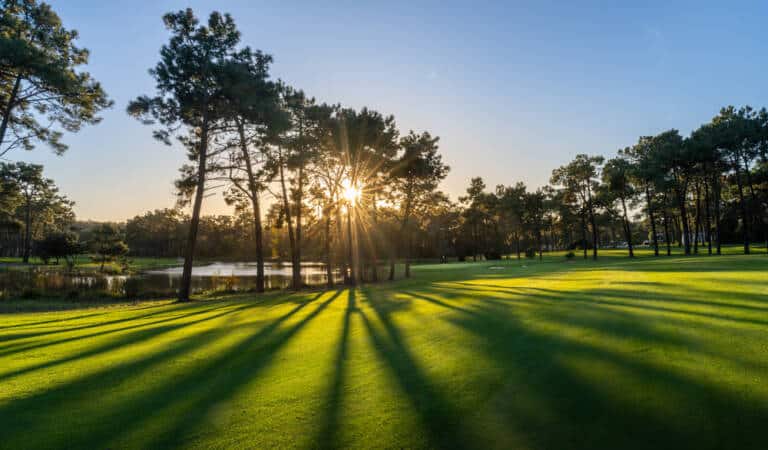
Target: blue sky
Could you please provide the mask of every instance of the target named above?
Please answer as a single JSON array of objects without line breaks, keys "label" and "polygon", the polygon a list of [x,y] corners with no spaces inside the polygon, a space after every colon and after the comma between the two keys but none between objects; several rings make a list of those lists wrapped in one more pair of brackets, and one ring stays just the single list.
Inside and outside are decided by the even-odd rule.
[{"label": "blue sky", "polygon": [[[184,159],[183,151],[152,141],[151,130],[125,115],[125,106],[134,96],[155,92],[147,70],[156,63],[160,46],[168,39],[160,18],[163,13],[190,6],[203,18],[213,9],[233,14],[245,43],[275,56],[272,74],[320,99],[355,107],[367,106],[395,116],[401,130],[427,130],[441,137],[441,151],[452,170],[442,188],[456,199],[472,176],[483,176],[489,186],[524,181],[533,187],[546,183],[553,168],[564,163],[578,153],[612,154],[619,148],[634,143],[638,136],[678,127],[685,134],[714,115],[726,104],[768,106],[767,2],[634,2],[642,5],[624,6],[617,2],[410,2],[172,1],[142,1],[125,2],[56,0],[51,3],[68,27],[80,30],[79,44],[91,50],[89,69],[115,101],[115,107],[103,114],[103,123],[66,137],[70,149],[64,157],[53,156],[47,148],[9,154],[10,158],[39,162],[77,204],[76,211],[81,219],[122,220],[150,209],[173,206],[173,180]],[[208,198],[205,213],[229,213],[219,195]]]}]

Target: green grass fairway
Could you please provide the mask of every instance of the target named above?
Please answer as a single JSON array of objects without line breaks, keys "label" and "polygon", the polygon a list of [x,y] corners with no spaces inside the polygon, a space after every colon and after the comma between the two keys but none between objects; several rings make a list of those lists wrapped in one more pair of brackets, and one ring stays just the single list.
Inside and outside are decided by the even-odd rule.
[{"label": "green grass fairway", "polygon": [[511,261],[419,266],[412,280],[351,290],[216,298],[184,305],[166,302],[60,312],[0,315],[0,448],[270,448],[274,447],[596,449],[768,449],[768,255],[627,259],[616,250],[596,263],[551,256],[543,261]]}]

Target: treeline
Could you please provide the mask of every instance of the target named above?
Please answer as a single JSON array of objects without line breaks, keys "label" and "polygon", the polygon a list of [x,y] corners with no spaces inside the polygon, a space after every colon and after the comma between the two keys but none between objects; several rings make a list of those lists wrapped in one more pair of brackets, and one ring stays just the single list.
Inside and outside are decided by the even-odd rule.
[{"label": "treeline", "polygon": [[681,246],[685,254],[705,252],[720,254],[723,242],[742,242],[745,253],[750,253],[752,243],[768,241],[768,112],[746,106],[741,108],[725,107],[708,123],[704,124],[684,138],[675,128],[653,136],[641,136],[636,144],[619,150],[616,156],[607,160],[602,156],[577,155],[573,161],[554,170],[549,185],[529,193],[521,183],[511,187],[499,186],[489,194],[480,179],[473,180],[465,198],[464,220],[469,224],[469,243],[473,253],[491,257],[519,250],[518,239],[522,236],[535,243],[537,252],[547,248],[582,248],[585,259],[590,248],[594,259],[598,257],[598,248],[608,246],[627,248],[630,258],[638,242],[649,244],[657,256],[661,253],[671,254],[671,245]]},{"label": "treeline", "polygon": [[[215,12],[202,24],[189,8],[162,17],[170,36],[150,74],[157,84],[154,95],[138,97],[127,106],[127,113],[155,129],[152,136],[167,144],[179,144],[189,156],[176,182],[180,206],[192,206],[189,217],[176,209],[149,212],[120,225],[105,225],[85,241],[104,257],[124,254],[185,257],[180,300],[188,300],[194,256],[250,258],[258,262],[257,290],[264,290],[264,259],[277,258],[291,261],[294,288],[301,287],[301,262],[308,259],[325,261],[330,285],[336,268],[350,285],[362,280],[395,279],[399,261],[407,278],[415,258],[497,259],[509,254],[530,256],[554,249],[579,249],[597,259],[600,247],[621,247],[632,257],[637,243],[649,244],[656,254],[671,254],[671,245],[680,245],[686,253],[719,253],[722,242],[742,242],[746,254],[755,242],[768,240],[768,115],[764,109],[728,107],[685,138],[675,129],[644,137],[612,157],[577,155],[573,161],[554,170],[548,185],[534,190],[521,183],[489,189],[481,178],[475,178],[456,204],[437,188],[450,170],[439,155],[439,138],[427,132],[401,131],[393,116],[365,108],[356,109],[319,101],[269,74],[272,56],[242,44],[233,17]],[[78,33],[64,28],[49,6],[31,1],[4,0],[0,23],[13,33],[0,33],[1,45],[10,51],[0,59],[0,157],[17,148],[31,149],[37,141],[48,143],[58,154],[67,149],[60,140],[63,131],[77,131],[82,125],[99,122],[98,111],[111,105],[98,83],[77,68],[87,62],[88,52],[73,45]],[[71,201],[60,195],[38,166],[11,163],[2,165],[0,244],[28,260],[36,240],[71,231]],[[203,200],[219,189],[236,212],[233,216],[201,217]],[[38,123],[35,111],[46,111],[56,129]]]}]

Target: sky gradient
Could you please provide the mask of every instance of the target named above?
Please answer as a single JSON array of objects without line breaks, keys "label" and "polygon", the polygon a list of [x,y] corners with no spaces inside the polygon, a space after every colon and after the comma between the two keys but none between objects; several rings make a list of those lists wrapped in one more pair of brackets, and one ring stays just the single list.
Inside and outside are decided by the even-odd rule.
[{"label": "sky gradient", "polygon": [[[79,45],[92,51],[88,70],[100,81],[116,105],[104,113],[102,123],[65,138],[71,149],[61,158],[42,146],[31,152],[14,151],[7,158],[41,163],[67,196],[75,200],[78,219],[124,220],[147,210],[174,206],[173,180],[185,158],[183,151],[152,140],[151,129],[126,115],[125,105],[137,95],[154,93],[154,83],[146,71],[157,63],[160,47],[169,39],[161,20],[163,13],[191,6],[202,19],[213,9],[232,14],[242,34],[242,43],[274,55],[273,75],[323,101],[358,108],[366,106],[395,116],[401,132],[426,130],[441,137],[441,152],[452,170],[442,187],[455,200],[473,176],[482,176],[489,186],[523,181],[533,187],[547,183],[552,169],[570,160],[576,153],[613,154],[618,148],[633,144],[638,137],[677,127],[685,134],[715,115],[724,104],[768,106],[768,59],[766,55],[768,2],[637,2],[644,5],[618,6],[611,2],[477,2],[365,2],[215,1],[133,1],[129,7],[118,2],[71,0],[50,2],[67,27],[80,31]],[[204,214],[230,213],[219,194],[205,199]]]}]

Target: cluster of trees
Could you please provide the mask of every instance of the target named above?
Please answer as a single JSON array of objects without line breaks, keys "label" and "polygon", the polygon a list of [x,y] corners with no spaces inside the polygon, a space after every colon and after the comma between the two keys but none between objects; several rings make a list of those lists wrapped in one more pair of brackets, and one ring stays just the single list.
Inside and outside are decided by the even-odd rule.
[{"label": "cluster of trees", "polygon": [[26,264],[32,254],[35,241],[44,240],[48,235],[67,231],[74,221],[73,202],[60,193],[53,180],[43,176],[43,167],[39,165],[20,163],[0,163],[0,252],[4,256],[21,256]]},{"label": "cluster of trees", "polygon": [[[88,50],[76,46],[77,32],[63,27],[60,19],[49,5],[32,0],[1,0],[0,5],[0,157],[5,161],[15,150],[32,150],[39,142],[49,145],[57,155],[67,151],[67,145],[62,142],[63,132],[77,132],[83,125],[99,123],[100,119],[98,112],[113,105],[97,81],[81,68],[88,63]],[[75,217],[72,211],[73,202],[61,194],[53,181],[43,177],[43,166],[19,162],[3,162],[0,166],[0,254],[7,256],[21,256],[24,262],[28,262],[33,250],[44,259],[65,257],[72,261],[70,256],[82,250],[70,229]]]},{"label": "cluster of trees", "polygon": [[683,138],[675,128],[653,136],[641,136],[635,145],[619,150],[616,156],[607,160],[602,156],[577,155],[574,160],[552,171],[551,185],[529,193],[521,183],[511,187],[498,186],[494,193],[487,193],[481,179],[473,179],[463,201],[466,206],[464,239],[473,253],[492,257],[515,251],[520,254],[519,238],[523,237],[540,252],[542,248],[583,248],[585,259],[590,248],[594,259],[598,257],[598,247],[612,245],[627,247],[630,258],[638,241],[647,242],[658,256],[666,244],[666,255],[670,254],[673,241],[684,249],[684,254],[699,253],[702,246],[710,254],[720,254],[722,242],[743,242],[744,253],[750,253],[752,242],[768,240],[768,112],[747,107],[725,107],[710,121]]},{"label": "cluster of trees", "polygon": [[[405,273],[408,277],[415,217],[441,196],[436,189],[449,170],[438,153],[438,139],[425,132],[400,135],[393,117],[365,108],[359,110],[318,102],[301,91],[269,77],[270,55],[240,45],[240,35],[231,16],[214,12],[202,25],[190,9],[164,15],[163,20],[172,37],[161,50],[161,60],[149,73],[156,79],[156,95],[138,97],[128,107],[128,112],[145,123],[157,125],[154,136],[169,144],[175,137],[186,149],[190,162],[182,168],[177,185],[182,199],[191,203],[192,212],[186,227],[185,260],[179,299],[188,300],[192,261],[197,249],[201,224],[200,210],[207,190],[225,184],[225,197],[240,215],[250,216],[257,269],[257,290],[264,290],[265,228],[277,229],[272,238],[286,233],[294,287],[301,287],[301,263],[308,233],[322,243],[322,253],[329,272],[339,264],[346,281],[353,284],[371,271],[371,279],[377,279],[380,260],[390,260],[390,278],[394,277],[395,260],[402,256],[406,261]],[[274,199],[265,215],[263,197],[269,193]],[[280,242],[273,240],[270,244],[279,248]]]}]

